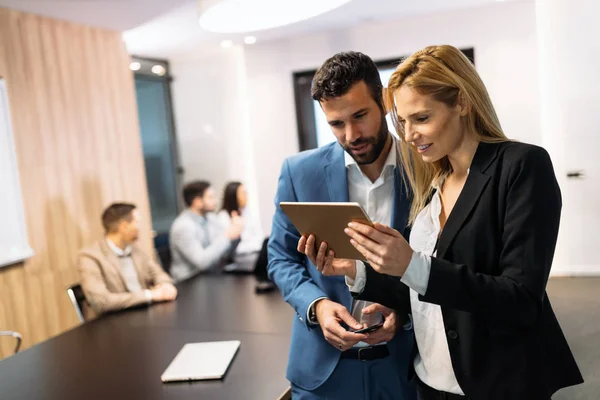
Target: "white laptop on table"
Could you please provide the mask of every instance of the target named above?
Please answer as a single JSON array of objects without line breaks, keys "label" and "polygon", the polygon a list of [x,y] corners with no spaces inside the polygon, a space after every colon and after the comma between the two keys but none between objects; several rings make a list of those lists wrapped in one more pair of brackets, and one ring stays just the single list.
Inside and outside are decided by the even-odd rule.
[{"label": "white laptop on table", "polygon": [[239,348],[241,341],[223,341],[221,342],[215,342],[193,343],[185,344],[161,376],[162,382],[170,382],[200,380],[209,380],[222,379]]}]

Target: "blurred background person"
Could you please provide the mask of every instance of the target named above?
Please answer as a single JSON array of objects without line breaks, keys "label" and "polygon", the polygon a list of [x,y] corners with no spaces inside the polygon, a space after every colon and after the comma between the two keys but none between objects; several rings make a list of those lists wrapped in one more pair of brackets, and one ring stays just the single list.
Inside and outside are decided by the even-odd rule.
[{"label": "blurred background person", "polygon": [[245,186],[240,182],[235,181],[229,183],[225,186],[223,194],[222,209],[218,214],[219,220],[223,227],[223,229],[227,229],[231,224],[235,215],[243,216],[244,222],[244,228],[240,237],[240,241],[230,255],[229,264],[225,266],[225,272],[246,273],[254,273],[257,279],[256,292],[263,292],[269,291],[275,288],[274,284],[269,280],[267,273],[268,260],[267,259],[267,250],[268,238],[265,237],[259,222],[249,211],[247,207],[248,195]]},{"label": "blurred background person", "polygon": [[240,182],[229,182],[225,187],[223,192],[222,207],[221,211],[217,215],[219,222],[224,230],[230,227],[236,215],[243,217],[244,224],[239,243],[235,247],[230,255],[229,264],[225,267],[225,271],[230,272],[250,272],[254,271],[254,267],[265,238],[259,223],[246,209],[248,197],[245,186]]},{"label": "blurred background person", "polygon": [[172,255],[171,274],[178,281],[184,280],[202,271],[214,271],[223,266],[227,257],[232,253],[239,242],[244,225],[242,217],[236,211],[232,211],[231,222],[226,229],[218,222],[215,212],[217,203],[214,191],[208,181],[196,181],[186,185],[183,190],[183,198],[187,207],[174,221],[170,231],[170,243]]},{"label": "blurred background person", "polygon": [[100,314],[112,311],[116,311],[140,305],[173,300],[177,297],[177,289],[172,285],[172,280],[152,258],[144,253],[135,243],[139,235],[139,216],[135,205],[126,203],[113,203],[102,213],[102,223],[106,233],[104,238],[80,252],[78,262],[82,288],[88,301],[96,312]]}]

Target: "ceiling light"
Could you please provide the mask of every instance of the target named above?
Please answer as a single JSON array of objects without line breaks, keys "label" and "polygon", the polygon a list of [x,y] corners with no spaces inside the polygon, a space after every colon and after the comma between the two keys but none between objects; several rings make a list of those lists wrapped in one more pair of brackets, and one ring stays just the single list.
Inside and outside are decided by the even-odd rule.
[{"label": "ceiling light", "polygon": [[140,70],[141,66],[142,65],[138,62],[131,62],[129,66],[130,70],[135,71],[136,71]]},{"label": "ceiling light", "polygon": [[199,0],[199,8],[200,14],[199,23],[202,28],[208,31],[220,33],[228,33],[251,32],[278,27],[305,20],[335,9],[347,3],[352,0],[296,0],[292,1],[274,0]]},{"label": "ceiling light", "polygon": [[244,39],[245,44],[251,45],[256,43],[257,42],[257,38],[254,36],[246,36]]},{"label": "ceiling light", "polygon": [[157,75],[162,76],[166,73],[166,68],[161,65],[154,65],[151,70],[152,72],[153,73]]},{"label": "ceiling light", "polygon": [[229,48],[233,46],[233,41],[231,40],[223,40],[221,43],[221,47],[224,48]]}]

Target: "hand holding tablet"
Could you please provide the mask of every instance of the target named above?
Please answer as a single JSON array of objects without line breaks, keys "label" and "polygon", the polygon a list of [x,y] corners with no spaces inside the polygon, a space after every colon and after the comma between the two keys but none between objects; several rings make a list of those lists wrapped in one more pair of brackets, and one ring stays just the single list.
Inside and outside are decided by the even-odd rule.
[{"label": "hand holding tablet", "polygon": [[323,241],[326,242],[329,250],[334,250],[336,258],[355,260],[364,260],[364,256],[351,244],[349,238],[344,232],[350,222],[359,222],[365,224],[372,225],[371,221],[360,205],[356,203],[314,203],[292,202],[281,202],[280,206],[301,235],[308,237],[312,234],[315,238],[316,252]]}]

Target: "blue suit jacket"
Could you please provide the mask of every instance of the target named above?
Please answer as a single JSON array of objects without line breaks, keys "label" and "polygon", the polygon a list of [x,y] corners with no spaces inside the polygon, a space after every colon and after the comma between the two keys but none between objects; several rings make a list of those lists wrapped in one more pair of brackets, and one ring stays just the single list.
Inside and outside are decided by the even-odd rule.
[{"label": "blue suit jacket", "polygon": [[[276,207],[268,249],[268,272],[271,279],[280,289],[284,298],[296,311],[293,326],[287,378],[296,385],[306,390],[313,390],[325,382],[334,370],[340,358],[340,352],[326,341],[319,326],[311,326],[306,319],[308,306],[318,297],[326,297],[351,309],[352,297],[345,283],[344,277],[328,277],[321,274],[306,256],[297,251],[297,244],[301,236],[279,206],[279,202],[349,202],[346,166],[344,160],[344,149],[336,142],[321,148],[300,153],[285,160],[280,175],[275,203]],[[394,205],[392,215],[392,227],[404,233],[408,220],[410,201],[397,168],[394,192]],[[392,357],[396,357],[401,371],[407,370],[412,343],[412,339],[407,339],[407,335],[412,336],[412,331],[405,331],[401,329],[393,340],[388,343]]]}]

